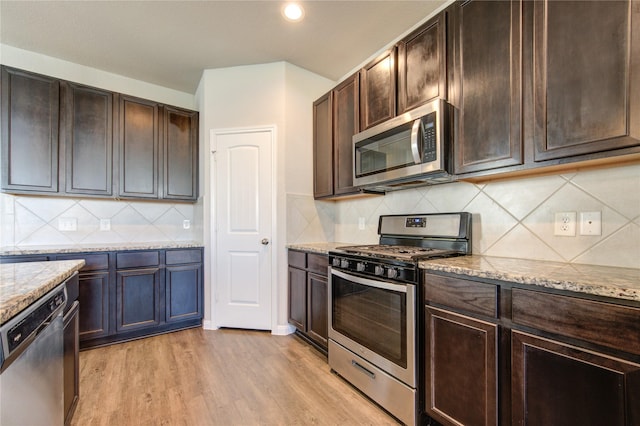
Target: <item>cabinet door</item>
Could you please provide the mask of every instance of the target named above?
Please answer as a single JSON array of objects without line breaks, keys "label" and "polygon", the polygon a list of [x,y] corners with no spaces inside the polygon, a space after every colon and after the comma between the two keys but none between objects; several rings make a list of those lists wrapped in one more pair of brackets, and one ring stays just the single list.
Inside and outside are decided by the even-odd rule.
[{"label": "cabinet door", "polygon": [[78,299],[80,303],[79,316],[79,332],[80,340],[86,340],[109,335],[109,272],[97,272],[93,273],[81,274],[79,277],[79,295]]},{"label": "cabinet door", "polygon": [[118,270],[116,278],[116,332],[122,332],[155,326],[160,323],[160,268],[155,268],[144,269]]},{"label": "cabinet door", "polygon": [[165,275],[166,283],[166,323],[198,318],[202,318],[203,313],[202,306],[203,302],[202,297],[202,264],[194,264],[196,265],[172,266],[167,266]]},{"label": "cabinet door", "polygon": [[427,306],[426,311],[426,339],[425,344],[426,368],[425,405],[427,413],[436,420],[444,424],[467,425],[497,425],[498,378],[497,371],[497,325]]},{"label": "cabinet door", "polygon": [[190,200],[197,200],[197,193],[198,171],[197,165],[198,145],[198,113],[193,111],[187,111],[165,106],[163,117],[164,138],[163,149],[163,191],[162,198],[167,199]]},{"label": "cabinet door", "polygon": [[64,148],[65,168],[65,192],[75,194],[83,194],[112,196],[113,142],[112,134],[113,124],[113,93],[70,83],[62,83],[63,101],[61,111],[61,144]]},{"label": "cabinet door", "polygon": [[533,1],[534,13],[534,107],[535,123],[534,132],[536,161],[566,157],[640,145],[640,26],[640,3],[625,1],[599,1],[579,2]]},{"label": "cabinet door", "polygon": [[120,121],[119,126],[119,196],[124,197],[147,198],[158,198],[158,171],[159,151],[158,118],[159,108],[156,103],[148,101],[125,96],[121,96],[119,104]]},{"label": "cabinet door", "polygon": [[445,16],[444,12],[430,20],[420,28],[398,43],[398,115],[417,107],[433,99],[439,98],[446,99],[446,52],[445,47],[446,33]]},{"label": "cabinet door", "polygon": [[306,323],[307,319],[306,308],[306,290],[307,286],[306,279],[306,272],[300,269],[289,267],[288,272],[289,298],[289,322],[302,332],[306,332]]},{"label": "cabinet door", "polygon": [[2,189],[23,192],[37,192],[50,193],[58,191],[59,80],[52,78],[3,67],[1,74],[1,86],[2,126],[1,141]]},{"label": "cabinet door", "polygon": [[313,103],[313,144],[314,188],[314,197],[319,198],[333,195],[333,150],[331,91]]},{"label": "cabinet door", "polygon": [[452,73],[449,89],[449,99],[454,108],[454,143],[455,173],[459,174],[521,164],[523,160],[522,112],[521,67],[521,29],[522,11],[520,1],[471,1],[464,3],[456,3],[451,9],[452,29],[451,33],[453,50],[449,67]]},{"label": "cabinet door", "polygon": [[348,193],[357,191],[353,184],[354,160],[353,135],[359,131],[359,76],[356,74],[342,83],[333,90],[333,139],[334,159],[333,163],[334,171],[334,194],[336,195]]},{"label": "cabinet door", "polygon": [[591,426],[602,425],[619,426],[640,424],[640,365],[527,334],[513,331],[512,336],[512,409],[513,425],[578,425]]},{"label": "cabinet door", "polygon": [[395,48],[384,53],[364,67],[360,72],[360,106],[361,110],[360,123],[361,130],[364,130],[396,116],[396,71]]},{"label": "cabinet door", "polygon": [[312,273],[308,273],[307,278],[307,333],[309,337],[325,348],[327,347],[328,331],[328,277]]}]

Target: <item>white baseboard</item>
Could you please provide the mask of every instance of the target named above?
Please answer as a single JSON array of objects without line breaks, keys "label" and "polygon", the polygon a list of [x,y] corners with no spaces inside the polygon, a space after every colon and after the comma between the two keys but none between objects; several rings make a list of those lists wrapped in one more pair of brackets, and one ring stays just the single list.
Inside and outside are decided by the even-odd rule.
[{"label": "white baseboard", "polygon": [[288,324],[286,325],[280,325],[271,330],[271,334],[274,335],[287,335],[291,334],[295,332],[295,327],[292,326]]},{"label": "white baseboard", "polygon": [[212,321],[210,320],[204,320],[203,323],[203,329],[208,330],[217,330],[218,328],[219,327],[214,326]]}]

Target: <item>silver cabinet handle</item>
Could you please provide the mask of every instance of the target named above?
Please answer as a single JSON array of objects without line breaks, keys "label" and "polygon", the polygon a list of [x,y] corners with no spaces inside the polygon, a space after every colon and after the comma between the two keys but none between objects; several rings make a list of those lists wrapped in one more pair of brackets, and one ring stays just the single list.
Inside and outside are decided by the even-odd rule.
[{"label": "silver cabinet handle", "polygon": [[263,238],[261,241],[262,246],[263,245],[267,245],[269,244],[269,240],[267,238]]}]

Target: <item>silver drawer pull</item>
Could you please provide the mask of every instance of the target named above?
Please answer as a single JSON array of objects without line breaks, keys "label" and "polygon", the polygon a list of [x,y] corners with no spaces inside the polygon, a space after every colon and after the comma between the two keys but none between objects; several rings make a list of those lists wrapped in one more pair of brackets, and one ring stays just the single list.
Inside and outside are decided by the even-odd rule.
[{"label": "silver drawer pull", "polygon": [[351,361],[351,362],[354,367],[358,369],[362,372],[367,375],[372,379],[375,379],[375,373],[372,372],[354,360]]}]

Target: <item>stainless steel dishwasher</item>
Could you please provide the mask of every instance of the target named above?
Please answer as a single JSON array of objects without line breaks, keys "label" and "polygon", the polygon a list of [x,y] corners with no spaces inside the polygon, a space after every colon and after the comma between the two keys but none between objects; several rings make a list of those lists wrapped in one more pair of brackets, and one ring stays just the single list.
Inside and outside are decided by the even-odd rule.
[{"label": "stainless steel dishwasher", "polygon": [[4,324],[0,328],[1,347],[0,356],[0,422],[1,426],[26,425],[35,426],[42,425],[51,426],[64,424],[63,401],[63,323],[62,312],[67,300],[65,283],[62,283]]}]

